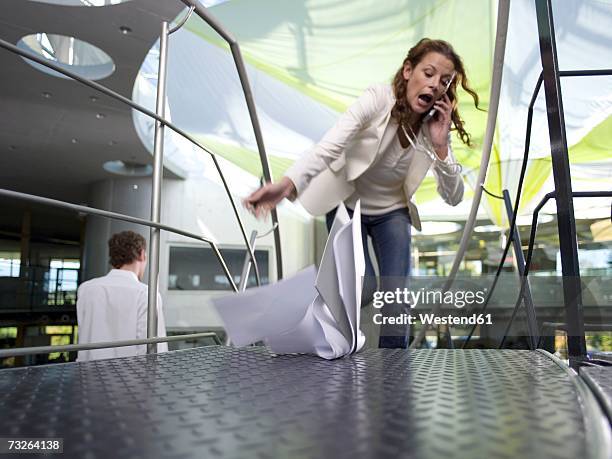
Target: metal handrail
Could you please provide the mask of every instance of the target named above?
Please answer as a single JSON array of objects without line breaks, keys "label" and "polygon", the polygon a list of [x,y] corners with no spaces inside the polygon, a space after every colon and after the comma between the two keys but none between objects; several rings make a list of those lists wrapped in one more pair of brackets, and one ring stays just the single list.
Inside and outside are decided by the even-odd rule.
[{"label": "metal handrail", "polygon": [[243,223],[231,194],[226,180],[221,170],[215,154],[204,146],[193,137],[164,118],[132,101],[124,96],[100,84],[82,77],[40,57],[27,51],[23,50],[7,41],[0,39],[0,47],[52,69],[68,77],[102,93],[130,107],[139,112],[156,120],[201,149],[210,155],[216,168],[231,204],[249,253],[252,258],[257,282],[260,286],[260,281],[259,272],[252,248],[249,243]]},{"label": "metal handrail", "polygon": [[206,337],[212,337],[217,344],[222,344],[215,332],[204,332],[194,334],[178,335],[162,337],[115,341],[111,342],[101,342],[81,344],[46,346],[40,346],[9,349],[0,349],[0,358],[29,355],[42,354],[54,352],[70,352],[75,351],[121,347],[125,347],[134,345],[151,344],[166,342],[182,341],[188,339],[192,339]]},{"label": "metal handrail", "polygon": [[[521,197],[524,176],[525,176],[530,147],[533,116],[535,104],[540,90],[543,83],[543,71],[541,71],[537,80],[528,106],[525,143],[521,168],[513,211],[513,217],[510,222],[509,231],[510,236],[506,243],[492,284],[488,293],[488,297],[492,296],[496,286],[505,259],[512,243],[512,233],[514,230],[518,213]],[[606,76],[612,76],[612,69],[580,70],[559,71],[560,77]],[[534,211],[535,216],[547,200],[554,196],[554,191],[546,195]],[[467,338],[462,345],[465,349],[477,327],[473,326]],[[479,313],[484,313],[488,303],[488,298],[481,308]],[[483,183],[480,188],[492,196],[497,198],[498,196],[492,194],[484,188]],[[574,193],[574,196],[578,196],[587,197],[582,193]]]},{"label": "metal handrail", "polygon": [[[247,254],[244,260],[240,282],[238,288],[240,292],[244,291],[246,288],[248,278],[250,274],[250,270],[252,262],[250,258]],[[255,247],[255,243],[257,239],[260,239],[266,236],[276,229],[277,225],[275,224],[271,229],[264,233],[259,235],[255,229],[251,234],[250,242],[254,249]]]},{"label": "metal handrail", "polygon": [[[520,292],[515,304],[511,317],[506,327],[500,346],[503,346],[504,342],[516,315],[519,306],[523,298],[526,281],[529,274],[537,230],[537,225],[539,213],[546,203],[551,199],[557,197],[555,191],[545,194],[533,211],[531,228],[526,259],[525,260],[525,270],[521,278],[521,283]],[[612,197],[612,191],[583,191],[581,192],[572,192],[572,198],[578,198],[607,197]],[[496,283],[495,281],[490,288],[486,298],[478,313],[483,315],[486,310],[495,287]],[[477,327],[473,326],[466,339],[463,344],[463,348],[465,349]],[[500,259],[500,266],[505,258]],[[539,338],[536,346],[539,347]],[[539,333],[541,338],[543,332]]]},{"label": "metal handrail", "polygon": [[168,31],[168,35],[169,35],[175,32],[184,26],[187,21],[188,21],[196,7],[192,5],[184,17],[176,26],[172,28]]},{"label": "metal handrail", "polygon": [[[607,323],[591,324],[585,323],[585,329],[588,329],[590,331],[608,331],[612,330],[612,323]],[[557,329],[563,331],[567,331],[567,324],[563,322],[542,322],[542,330],[551,329]]]},{"label": "metal handrail", "polygon": [[[195,10],[195,13],[220,35],[229,45],[239,77],[241,85],[243,90],[257,145],[265,181],[271,183],[273,182],[262,134],[250,85],[238,42],[197,0],[180,0],[187,6]],[[275,250],[277,270],[277,276],[279,280],[283,278],[280,233],[277,211],[275,207],[271,209],[271,215],[274,233]],[[257,270],[257,264],[253,263],[256,270]],[[252,253],[250,258],[255,259]]]},{"label": "metal handrail", "polygon": [[53,199],[4,189],[0,189],[0,196],[38,203],[55,207],[67,209],[86,214],[98,215],[102,217],[125,221],[141,225],[155,228],[167,231],[207,243],[210,245],[223,269],[224,273],[231,285],[234,291],[238,291],[227,266],[216,244],[212,241],[199,235],[163,224],[154,222],[147,220],[118,213],[70,203]]},{"label": "metal handrail", "polygon": [[[537,230],[537,222],[540,211],[549,200],[557,196],[556,190],[546,194],[533,211],[532,222],[524,272],[522,277],[519,295],[515,303],[511,317],[507,324],[501,341],[498,348],[503,348],[504,344],[517,313],[519,307],[526,287],[528,277],[530,270]],[[612,191],[584,191],[580,192],[571,192],[571,198],[612,197]]]},{"label": "metal handrail", "polygon": [[[0,47],[40,64],[111,97],[156,120],[155,127],[154,154],[153,153],[154,164],[151,207],[151,220],[144,223],[152,229],[150,233],[149,282],[147,331],[147,338],[154,338],[157,328],[157,294],[159,263],[159,244],[161,189],[163,160],[163,131],[166,126],[202,149],[211,156],[230,202],[241,232],[254,269],[257,285],[261,285],[259,269],[253,249],[247,237],[245,228],[217,159],[214,154],[186,133],[165,119],[165,83],[167,63],[168,36],[182,27],[198,5],[190,4],[189,12],[170,32],[168,22],[162,21],[160,40],[160,57],[156,106],[156,114],[104,86],[82,77],[5,41],[0,39]],[[237,43],[233,40],[232,49],[249,109],[258,142],[264,173],[269,177],[269,168],[257,119],[254,103]],[[203,240],[211,245],[227,276],[231,286],[238,291],[222,256],[214,244],[200,237],[195,239]],[[280,241],[278,231],[275,238],[277,261],[282,264],[280,256]],[[125,220],[125,216],[116,213],[110,218],[119,218]],[[147,353],[154,352],[154,346],[149,345]],[[198,10],[198,14],[206,20],[206,14]],[[87,208],[81,210],[91,214],[91,209]],[[56,206],[62,201],[56,201]],[[281,269],[279,277],[283,276]],[[112,212],[105,216],[112,216]]]}]

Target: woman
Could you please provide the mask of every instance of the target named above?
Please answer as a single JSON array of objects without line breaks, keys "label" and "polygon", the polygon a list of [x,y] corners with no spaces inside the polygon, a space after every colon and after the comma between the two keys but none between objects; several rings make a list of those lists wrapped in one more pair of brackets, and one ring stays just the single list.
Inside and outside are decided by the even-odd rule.
[{"label": "woman", "polygon": [[[285,197],[291,200],[298,198],[304,207],[314,215],[326,215],[329,229],[339,203],[344,202],[350,214],[357,200],[361,200],[362,231],[366,262],[366,274],[363,297],[369,302],[376,287],[374,272],[366,244],[367,234],[371,237],[378,264],[382,290],[392,291],[403,284],[410,271],[410,224],[421,230],[417,209],[410,200],[431,167],[436,180],[438,193],[449,204],[455,206],[463,199],[463,184],[460,167],[454,160],[450,146],[450,130],[453,125],[463,143],[470,146],[470,136],[465,130],[456,106],[456,91],[458,83],[471,95],[477,108],[479,96],[469,87],[462,61],[449,43],[441,40],[422,39],[411,49],[390,85],[376,85],[369,87],[315,146],[298,160],[278,183],[265,185],[245,199],[245,204],[257,217],[264,216]],[[407,326],[382,325],[379,347],[407,347]],[[383,308],[383,316],[391,316],[404,312],[405,305],[388,305]]]}]

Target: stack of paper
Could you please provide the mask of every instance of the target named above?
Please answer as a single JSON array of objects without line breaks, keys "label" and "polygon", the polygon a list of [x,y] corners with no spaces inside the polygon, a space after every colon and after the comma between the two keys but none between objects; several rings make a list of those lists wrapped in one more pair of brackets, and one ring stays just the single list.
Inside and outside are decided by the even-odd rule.
[{"label": "stack of paper", "polygon": [[361,233],[360,204],[358,200],[352,220],[342,203],[338,209],[327,241],[319,270],[312,266],[291,277],[270,285],[212,300],[224,323],[233,345],[242,346],[262,341],[275,353],[311,353],[326,359],[334,359],[359,351],[365,343],[365,338],[359,327],[362,279],[365,272],[365,264]]}]

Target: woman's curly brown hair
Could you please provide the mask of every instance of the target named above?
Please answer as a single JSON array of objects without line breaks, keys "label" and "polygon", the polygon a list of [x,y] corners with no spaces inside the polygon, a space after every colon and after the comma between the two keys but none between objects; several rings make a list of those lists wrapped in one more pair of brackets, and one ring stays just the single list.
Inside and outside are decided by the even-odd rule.
[{"label": "woman's curly brown hair", "polygon": [[112,267],[118,269],[125,265],[130,264],[140,258],[142,251],[146,250],[146,239],[141,235],[129,230],[114,234],[108,242],[109,249],[110,263]]},{"label": "woman's curly brown hair", "polygon": [[[442,54],[453,63],[456,75],[447,93],[451,102],[457,99],[456,93],[458,83],[468,93],[473,97],[475,106],[478,109],[479,98],[477,93],[470,87],[461,58],[456,53],[450,44],[447,41],[422,38],[414,47],[410,49],[400,68],[396,73],[393,79],[393,88],[396,102],[390,115],[401,125],[407,126],[409,117],[411,110],[406,99],[406,88],[407,82],[404,78],[403,73],[404,68],[409,62],[413,70],[425,55],[431,52],[436,52]],[[461,141],[468,146],[472,146],[470,134],[465,130],[463,121],[459,114],[458,108],[455,106],[451,115],[451,119]]]}]

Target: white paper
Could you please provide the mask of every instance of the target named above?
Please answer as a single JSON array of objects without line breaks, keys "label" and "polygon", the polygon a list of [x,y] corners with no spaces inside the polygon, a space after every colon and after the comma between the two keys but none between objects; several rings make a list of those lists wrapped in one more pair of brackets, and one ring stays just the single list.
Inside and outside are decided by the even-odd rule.
[{"label": "white paper", "polygon": [[365,343],[365,337],[360,331],[361,280],[365,272],[365,265],[361,235],[360,206],[360,201],[357,201],[353,215],[353,219],[341,227],[333,240],[334,256],[336,263],[339,293],[348,316],[349,322],[353,331],[351,352],[356,352],[362,348]]},{"label": "white paper", "polygon": [[334,359],[350,353],[350,344],[340,332],[333,317],[322,300],[318,295],[308,309],[304,317],[296,327],[281,334],[266,338],[265,342],[273,353],[310,353],[326,359]]},{"label": "white paper", "polygon": [[364,251],[368,249],[363,246],[362,238],[361,225],[360,200],[358,200],[355,205],[352,223],[353,243],[353,248],[355,275],[353,287],[355,291],[356,319],[357,343],[354,352],[361,350],[365,344],[365,335],[361,332],[360,325],[362,290],[365,273],[365,258]]},{"label": "white paper", "polygon": [[326,359],[334,359],[359,351],[365,343],[365,337],[359,328],[362,278],[365,272],[365,263],[361,237],[360,204],[358,200],[352,221],[343,205],[339,206],[325,249],[319,272],[313,267],[309,267],[293,276],[273,284],[220,298],[214,298],[213,302],[223,321],[232,343],[238,346],[248,345],[263,340],[274,353],[303,353],[314,354]]},{"label": "white paper", "polygon": [[244,292],[213,299],[212,301],[222,319],[233,344],[237,346],[243,346],[260,341],[267,337],[295,327],[302,319],[317,293],[314,287],[316,271],[314,266],[310,266],[291,277],[270,285],[249,289]]},{"label": "white paper", "polygon": [[338,278],[334,254],[333,241],[339,230],[351,220],[343,204],[341,204],[337,210],[324,250],[316,280],[315,286],[323,301],[327,306],[336,322],[340,332],[349,342],[353,340],[354,331],[348,318],[346,309],[340,296],[339,291]]},{"label": "white paper", "polygon": [[[333,349],[334,353],[331,358],[338,358],[349,354],[351,350],[351,343],[340,331],[336,322],[326,304],[322,300],[319,296],[314,302],[320,301],[320,307],[314,307],[314,315],[320,323],[328,343],[330,344]],[[322,357],[328,358],[320,354],[316,354]]]}]

